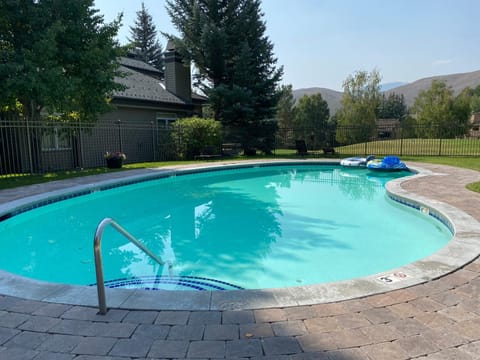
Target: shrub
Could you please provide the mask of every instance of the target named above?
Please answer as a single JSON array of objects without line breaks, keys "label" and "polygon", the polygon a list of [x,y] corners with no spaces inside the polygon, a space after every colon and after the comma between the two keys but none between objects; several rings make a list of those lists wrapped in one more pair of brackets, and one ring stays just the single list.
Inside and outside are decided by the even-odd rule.
[{"label": "shrub", "polygon": [[182,159],[194,159],[196,155],[207,155],[220,154],[221,150],[222,136],[222,128],[221,123],[212,119],[206,119],[195,117],[190,118],[184,118],[176,121],[172,126],[172,136],[174,141],[177,154]]}]

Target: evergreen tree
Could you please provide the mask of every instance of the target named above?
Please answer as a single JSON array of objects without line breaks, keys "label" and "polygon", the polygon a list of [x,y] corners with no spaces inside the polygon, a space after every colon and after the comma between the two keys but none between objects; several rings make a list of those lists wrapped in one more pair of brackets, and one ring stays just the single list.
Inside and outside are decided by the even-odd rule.
[{"label": "evergreen tree", "polygon": [[380,119],[402,119],[407,113],[407,106],[405,102],[403,94],[397,94],[393,92],[388,95],[388,97],[384,94],[382,94],[379,104],[377,108],[377,117]]},{"label": "evergreen tree", "polygon": [[290,84],[288,85],[282,85],[279,90],[280,94],[279,100],[277,105],[276,116],[279,128],[291,128],[294,126],[295,114],[295,101],[292,90],[292,85]]},{"label": "evergreen tree", "polygon": [[242,143],[245,151],[258,146],[268,153],[273,145],[276,124],[271,119],[275,114],[279,93],[276,88],[282,76],[283,68],[276,69],[276,60],[273,55],[273,45],[265,34],[266,28],[260,6],[260,0],[167,0],[167,10],[171,17],[174,25],[181,34],[181,38],[175,38],[176,46],[186,58],[193,61],[198,70],[198,84],[207,96],[216,119],[221,121],[227,134],[233,139]]},{"label": "evergreen tree", "polygon": [[276,115],[277,123],[279,128],[277,133],[282,141],[282,145],[287,145],[293,143],[295,135],[294,136],[293,130],[295,118],[295,101],[292,90],[292,85],[282,85],[279,90],[280,96],[277,106]]},{"label": "evergreen tree", "polygon": [[137,17],[135,21],[135,26],[130,26],[130,31],[132,38],[128,40],[134,48],[137,54],[141,60],[151,65],[160,70],[163,77],[164,69],[163,52],[162,47],[158,39],[156,27],[151,16],[145,7],[143,1],[141,10],[136,13]]},{"label": "evergreen tree", "polygon": [[377,70],[373,70],[370,74],[365,71],[358,71],[354,76],[350,76],[343,82],[344,93],[342,99],[342,105],[337,114],[338,126],[336,136],[337,140],[341,143],[353,143],[367,141],[375,133],[376,125],[376,113],[379,103],[380,94],[379,85],[381,78]]}]

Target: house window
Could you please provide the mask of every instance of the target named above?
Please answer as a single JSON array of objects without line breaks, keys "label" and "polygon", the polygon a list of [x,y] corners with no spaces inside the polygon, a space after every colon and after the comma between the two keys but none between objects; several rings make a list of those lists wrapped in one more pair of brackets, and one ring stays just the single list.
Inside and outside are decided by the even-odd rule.
[{"label": "house window", "polygon": [[46,151],[57,150],[67,150],[71,149],[71,142],[70,135],[67,129],[62,129],[58,127],[50,127],[45,129],[44,130],[42,136],[42,150]]},{"label": "house window", "polygon": [[175,122],[177,119],[177,114],[173,113],[156,113],[156,118],[159,129],[169,129],[171,125],[171,123]]}]

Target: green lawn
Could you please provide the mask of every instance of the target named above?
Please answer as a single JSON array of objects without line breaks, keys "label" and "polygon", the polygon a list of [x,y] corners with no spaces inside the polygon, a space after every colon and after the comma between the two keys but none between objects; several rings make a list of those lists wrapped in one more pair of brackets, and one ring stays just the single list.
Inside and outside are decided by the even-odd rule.
[{"label": "green lawn", "polygon": [[109,169],[105,167],[76,170],[52,172],[37,175],[23,174],[0,175],[0,190],[4,189],[36,184],[48,182],[56,180],[61,180],[78,177],[102,174],[112,172],[124,171],[129,169],[152,168],[180,164],[185,164],[194,163],[193,161],[191,162],[160,162],[138,163],[124,165],[122,169]]},{"label": "green lawn", "polygon": [[[112,172],[123,171],[131,169],[149,168],[153,168],[183,164],[201,163],[198,161],[184,161],[180,162],[155,162],[128,164],[121,169],[96,168],[90,169],[57,172],[40,175],[36,175],[20,174],[16,175],[0,176],[0,190],[10,188],[48,182],[55,180],[60,180],[83,176],[102,174]],[[402,160],[407,161],[413,161],[447,165],[471,169],[480,171],[480,157],[462,157],[458,156],[452,157],[440,156],[401,156]],[[288,149],[280,149],[275,151],[275,157],[298,158],[294,150]],[[349,153],[345,152],[346,146],[342,148],[338,148],[339,154],[332,156],[328,156],[328,158],[337,158],[346,156],[363,154],[362,151]],[[480,192],[480,182],[470,184],[466,187],[473,191]],[[239,157],[234,159],[247,159],[274,158],[271,156],[258,156],[249,158],[243,157]],[[347,148],[351,151],[351,146]]]},{"label": "green lawn", "polygon": [[467,189],[471,190],[472,191],[480,193],[480,182],[475,182],[477,183],[472,183],[467,185]]},{"label": "green lawn", "polygon": [[54,172],[43,174],[36,175],[24,174],[16,174],[6,175],[0,176],[0,189],[14,188],[14,187],[30,185],[48,182],[56,180],[62,180],[71,178],[84,176],[91,175],[95,175],[120,170],[112,170],[105,168],[93,168],[91,169],[66,171]]},{"label": "green lawn", "polygon": [[423,156],[475,156],[480,156],[480,139],[469,138],[467,139],[403,139],[375,141],[351,145],[337,148],[341,154],[377,154],[381,155],[394,154],[400,154],[403,156],[415,156],[420,154]]}]

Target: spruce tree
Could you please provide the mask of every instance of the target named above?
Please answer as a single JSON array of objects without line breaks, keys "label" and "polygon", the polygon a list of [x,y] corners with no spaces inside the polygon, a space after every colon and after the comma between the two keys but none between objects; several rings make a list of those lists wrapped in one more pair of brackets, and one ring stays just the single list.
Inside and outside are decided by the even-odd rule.
[{"label": "spruce tree", "polygon": [[273,55],[273,45],[265,34],[266,28],[260,6],[260,0],[167,0],[167,9],[174,25],[182,36],[174,39],[178,48],[187,59],[192,61],[198,70],[198,84],[208,97],[216,119],[222,122],[227,135],[232,140],[241,142],[246,151],[256,147],[268,153],[273,146],[276,123],[271,120],[275,116],[277,102],[280,94],[277,87],[282,76],[283,68],[276,68],[277,59]]},{"label": "spruce tree", "polygon": [[132,38],[129,40],[134,49],[141,60],[151,65],[160,70],[163,77],[164,69],[163,52],[162,47],[158,39],[156,27],[151,16],[145,6],[143,2],[141,10],[136,13],[137,17],[134,26],[130,26],[130,31]]},{"label": "spruce tree", "polygon": [[405,103],[404,95],[392,92],[388,94],[388,98],[384,93],[381,97],[377,109],[377,119],[402,119],[407,113],[407,106]]},{"label": "spruce tree", "polygon": [[293,95],[292,85],[291,84],[287,85],[282,85],[279,90],[280,96],[277,106],[276,114],[277,124],[279,128],[278,130],[278,134],[283,143],[284,146],[293,143],[295,139],[293,138],[295,137],[293,131],[296,110],[295,103],[295,99]]}]

